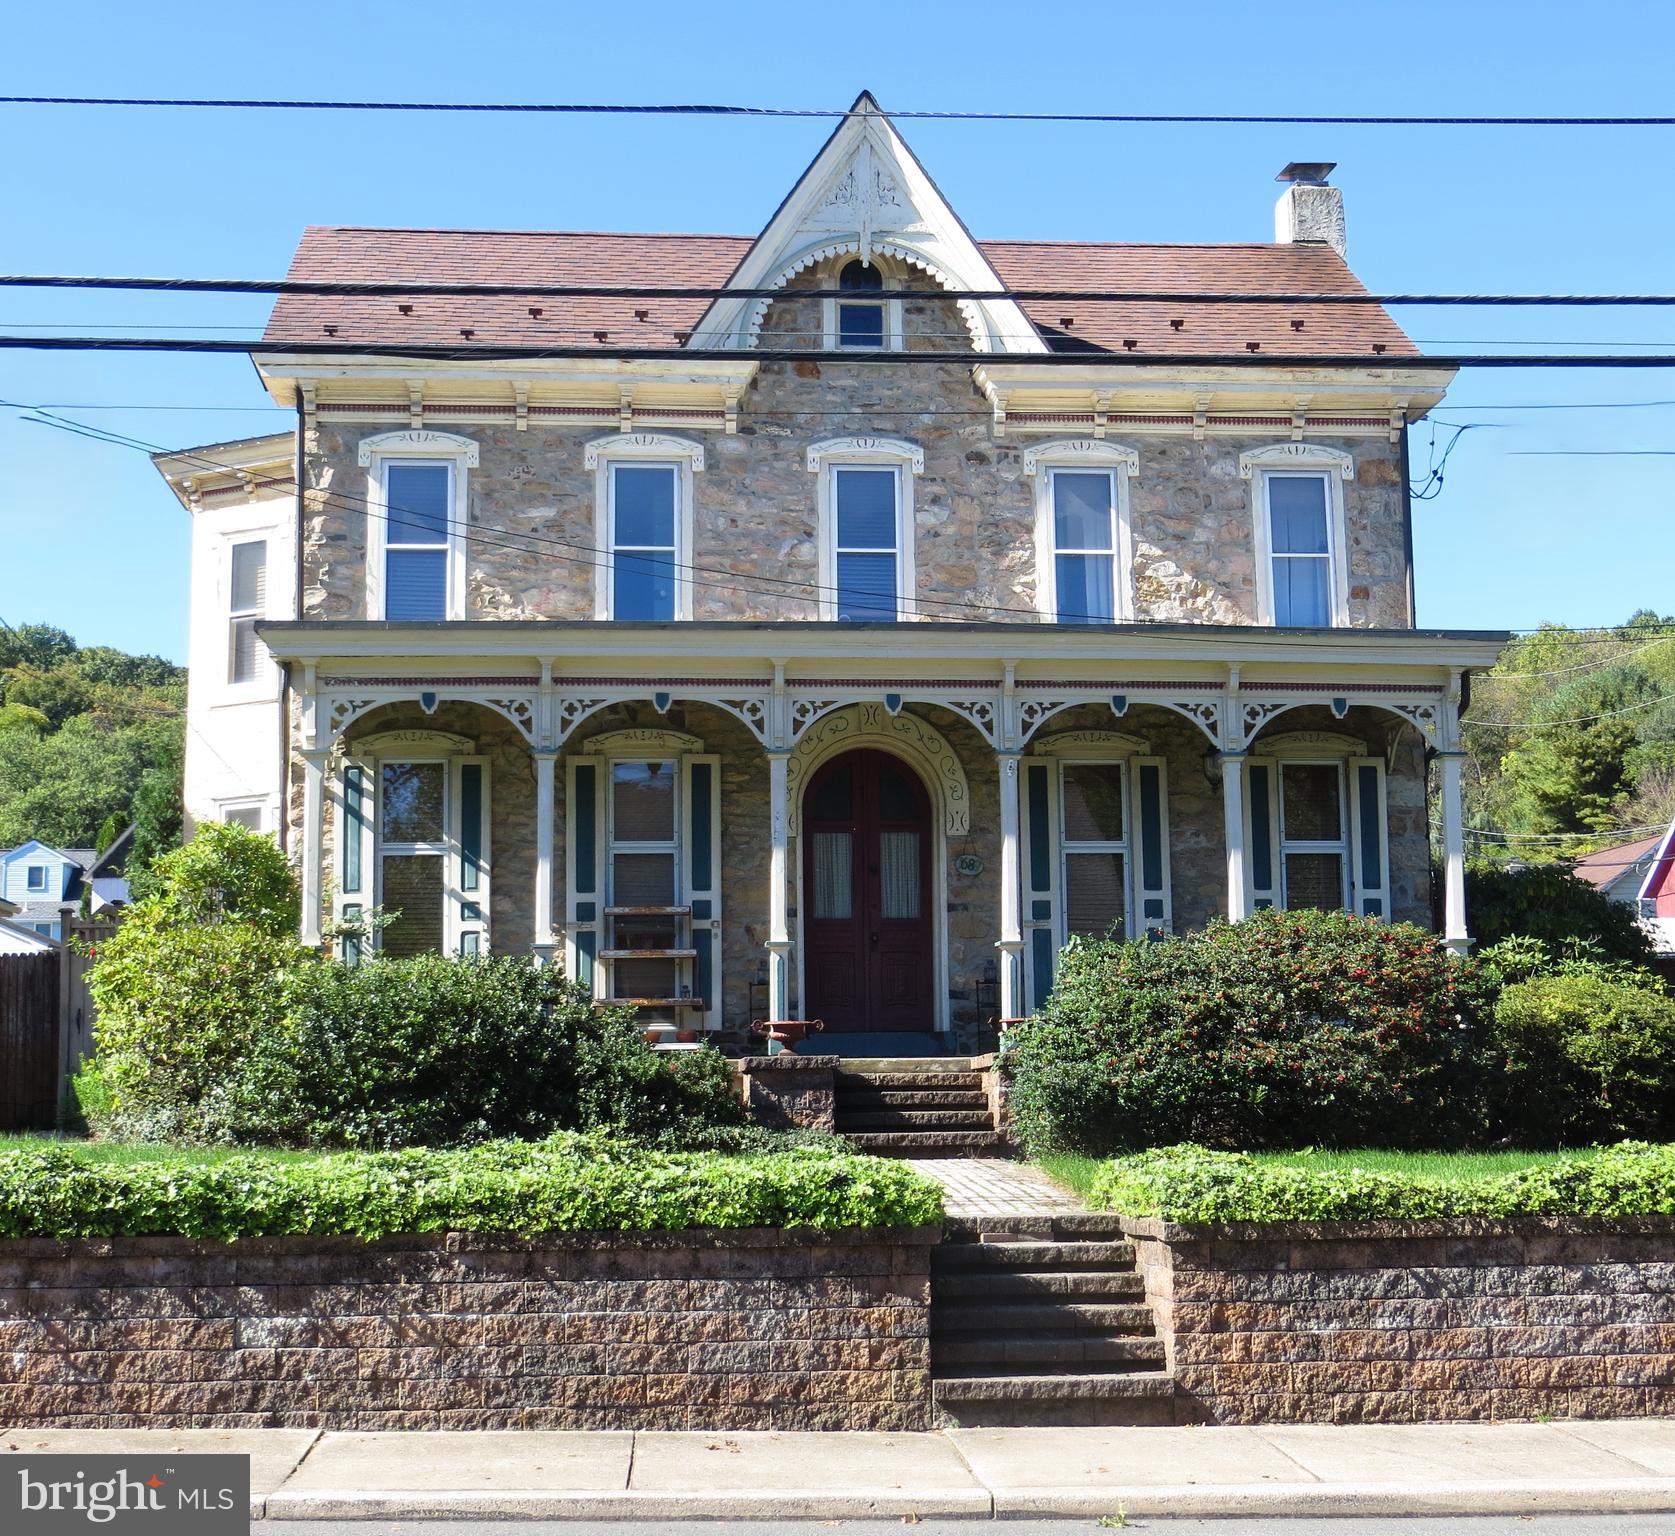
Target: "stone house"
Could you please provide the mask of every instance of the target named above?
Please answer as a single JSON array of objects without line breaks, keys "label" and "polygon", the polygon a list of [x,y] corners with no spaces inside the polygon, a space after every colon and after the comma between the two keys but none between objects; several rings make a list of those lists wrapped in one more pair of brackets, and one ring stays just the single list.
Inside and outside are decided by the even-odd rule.
[{"label": "stone house", "polygon": [[1372,917],[1432,921],[1426,762],[1440,758],[1447,943],[1465,947],[1458,718],[1471,670],[1493,663],[1502,636],[1415,629],[1406,437],[1451,382],[1365,294],[1345,263],[1341,196],[1320,165],[1287,167],[1273,244],[1141,245],[975,240],[871,97],[862,96],[757,237],[330,228],[307,230],[273,317],[252,357],[275,400],[296,409],[296,434],[161,456],[158,466],[195,516],[190,816],[231,816],[279,835],[301,867],[305,939],[363,946],[333,931],[376,906],[397,915],[377,940],[386,952],[532,952],[682,1028],[737,1031],[755,1017],[821,1017],[832,1032],[949,1031],[1024,1013],[1042,998],[1069,935],[1177,930],[1270,905],[1345,907]]}]

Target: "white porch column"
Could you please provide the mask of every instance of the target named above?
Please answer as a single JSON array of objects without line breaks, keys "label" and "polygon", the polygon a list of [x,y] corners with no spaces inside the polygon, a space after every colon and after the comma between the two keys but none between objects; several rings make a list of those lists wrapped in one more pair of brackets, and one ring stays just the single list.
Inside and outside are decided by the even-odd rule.
[{"label": "white porch column", "polygon": [[770,801],[771,847],[769,879],[769,940],[768,1013],[772,1020],[785,1020],[789,1006],[789,960],[791,945],[788,929],[788,751],[770,751],[768,755],[770,771]]},{"label": "white porch column", "polygon": [[1002,1020],[1022,1017],[1025,1005],[1023,978],[1023,940],[1020,911],[1021,894],[1019,753],[1015,750],[1002,750],[998,756],[1001,832],[1000,936],[995,946],[999,952],[999,1003]]},{"label": "white porch column", "polygon": [[302,752],[304,764],[303,832],[301,855],[301,914],[300,937],[303,944],[314,947],[322,943],[322,858],[325,774],[330,755],[326,750],[310,749]]},{"label": "white porch column", "polygon": [[557,943],[553,923],[555,808],[555,770],[557,751],[550,749],[533,752],[537,789],[536,866],[533,917],[534,930],[533,951],[539,964],[551,964]]},{"label": "white porch column", "polygon": [[1465,754],[1457,750],[1438,754],[1441,765],[1443,832],[1445,862],[1444,943],[1449,950],[1460,955],[1468,954],[1471,942],[1467,924],[1465,888],[1465,861],[1462,788]]},{"label": "white porch column", "polygon": [[1227,880],[1227,916],[1230,921],[1239,921],[1249,915],[1245,854],[1244,773],[1245,753],[1224,751],[1220,755],[1223,792]]}]

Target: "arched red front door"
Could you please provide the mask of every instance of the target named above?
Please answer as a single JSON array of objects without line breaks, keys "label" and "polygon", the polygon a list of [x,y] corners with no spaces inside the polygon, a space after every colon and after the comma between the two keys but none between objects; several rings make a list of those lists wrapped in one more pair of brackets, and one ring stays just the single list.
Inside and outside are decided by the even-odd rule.
[{"label": "arched red front door", "polygon": [[830,1031],[931,1030],[934,1026],[933,887],[931,877],[932,828],[929,797],[921,780],[904,761],[880,750],[856,749],[832,759],[815,774],[804,795],[801,821],[806,1017],[823,1019]]}]

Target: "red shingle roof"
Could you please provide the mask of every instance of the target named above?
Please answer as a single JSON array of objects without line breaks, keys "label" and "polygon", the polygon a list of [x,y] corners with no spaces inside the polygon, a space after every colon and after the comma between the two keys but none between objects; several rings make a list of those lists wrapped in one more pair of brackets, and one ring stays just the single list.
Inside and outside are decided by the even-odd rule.
[{"label": "red shingle roof", "polygon": [[[622,285],[720,287],[754,242],[745,236],[381,229],[310,227],[289,268],[292,280],[353,282],[502,282],[561,286]],[[320,340],[455,347],[525,345],[583,346],[610,353],[679,346],[709,305],[707,300],[660,297],[560,299],[508,297],[340,297],[285,294],[278,297],[264,340],[269,344]],[[1255,341],[1263,353],[1367,356],[1380,344],[1386,357],[1416,357],[1419,352],[1385,311],[1376,306],[1124,303],[1050,300],[1022,305],[1053,351],[1122,351],[1127,340],[1146,353],[1244,352]],[[1324,245],[1163,245],[1000,241],[978,243],[1009,288],[1354,293],[1366,291],[1336,252]]]}]

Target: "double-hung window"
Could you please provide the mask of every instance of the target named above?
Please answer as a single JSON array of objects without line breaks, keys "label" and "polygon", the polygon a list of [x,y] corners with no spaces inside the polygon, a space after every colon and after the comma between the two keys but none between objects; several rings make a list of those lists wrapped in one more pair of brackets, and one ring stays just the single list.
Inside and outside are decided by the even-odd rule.
[{"label": "double-hung window", "polygon": [[610,617],[623,621],[667,621],[677,617],[677,511],[680,489],[679,467],[672,464],[613,462],[609,467],[608,513],[610,525]]},{"label": "double-hung window", "polygon": [[1343,482],[1354,474],[1354,461],[1348,453],[1313,443],[1291,442],[1241,453],[1240,474],[1253,481],[1259,621],[1280,627],[1323,628],[1348,624],[1348,595],[1344,524]]},{"label": "double-hung window", "polygon": [[384,466],[386,529],[384,585],[384,618],[391,620],[420,621],[442,620],[448,616],[448,577],[454,468],[451,463],[387,460]]},{"label": "double-hung window", "polygon": [[26,887],[29,892],[45,892],[48,888],[48,868],[44,865],[31,865],[26,867]]},{"label": "double-hung window", "polygon": [[1024,471],[1034,478],[1038,608],[1046,621],[1064,624],[1096,624],[1131,621],[1133,614],[1130,569],[1132,563],[1127,484],[1139,465],[1135,451],[1101,439],[1076,439],[1043,443],[1024,450]]},{"label": "double-hung window", "polygon": [[1065,936],[1126,937],[1128,932],[1129,894],[1129,841],[1126,808],[1126,774],[1120,762],[1067,762],[1060,764],[1059,804],[1061,819],[1063,918]]},{"label": "double-hung window", "polygon": [[1060,468],[1048,469],[1054,541],[1054,574],[1057,622],[1083,624],[1108,623],[1116,619],[1117,513],[1117,473],[1113,470]]},{"label": "double-hung window", "polygon": [[854,621],[894,621],[898,616],[901,598],[900,501],[900,470],[895,466],[838,466],[833,466],[833,481],[836,618]]},{"label": "double-hung window", "polygon": [[888,622],[912,616],[914,610],[913,477],[923,472],[924,454],[915,444],[895,439],[860,437],[817,442],[807,449],[807,469],[819,475],[820,563],[820,613],[824,618],[855,622]]},{"label": "double-hung window", "polygon": [[840,349],[881,350],[886,347],[888,336],[888,314],[886,304],[882,298],[883,276],[876,265],[853,259],[845,265],[839,275],[838,287],[841,295],[835,302],[836,326],[836,344]]},{"label": "double-hung window", "polygon": [[1391,895],[1384,764],[1377,759],[1358,755],[1359,743],[1346,742],[1342,756],[1335,750],[1316,756],[1308,749],[1286,751],[1283,738],[1275,755],[1253,756],[1247,763],[1248,806],[1247,877],[1253,906],[1346,911],[1388,920]]},{"label": "double-hung window", "polygon": [[229,642],[228,681],[235,685],[256,682],[261,675],[264,652],[256,633],[256,624],[266,613],[267,540],[259,539],[239,542],[231,545],[229,565]]}]

